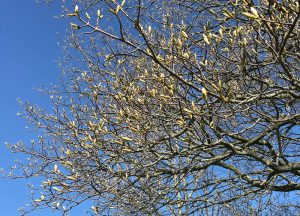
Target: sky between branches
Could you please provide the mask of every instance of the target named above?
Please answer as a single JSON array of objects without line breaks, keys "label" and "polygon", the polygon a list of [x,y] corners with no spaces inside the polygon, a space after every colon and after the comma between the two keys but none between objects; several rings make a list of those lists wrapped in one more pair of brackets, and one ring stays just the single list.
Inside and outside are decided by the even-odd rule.
[{"label": "sky between branches", "polygon": [[[66,22],[60,19],[55,19],[54,16],[59,14],[60,9],[58,4],[44,5],[46,4],[38,4],[33,0],[0,0],[1,11],[0,16],[1,21],[0,26],[0,94],[1,101],[0,112],[0,167],[7,169],[13,164],[13,160],[21,156],[19,155],[12,155],[5,147],[5,142],[15,143],[20,140],[27,142],[31,140],[34,136],[25,129],[25,122],[16,115],[17,112],[21,112],[22,110],[17,101],[17,97],[24,101],[28,100],[32,102],[43,106],[47,106],[47,97],[43,96],[33,89],[34,87],[45,86],[50,86],[50,83],[56,83],[60,73],[55,60],[62,55],[58,42],[62,41],[65,30],[69,27]],[[30,191],[25,184],[29,181],[23,180],[10,180],[0,179],[0,203],[1,215],[12,216],[18,215],[17,209],[30,201],[26,195],[30,195]],[[46,216],[55,214],[43,211],[31,214],[35,216],[41,215]],[[75,211],[72,215],[77,215]],[[31,180],[30,182],[38,184]]]}]

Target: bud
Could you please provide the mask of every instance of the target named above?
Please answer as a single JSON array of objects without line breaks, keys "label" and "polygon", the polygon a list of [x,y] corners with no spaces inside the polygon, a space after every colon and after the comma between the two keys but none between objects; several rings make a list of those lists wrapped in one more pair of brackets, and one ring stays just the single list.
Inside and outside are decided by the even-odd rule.
[{"label": "bud", "polygon": [[186,32],[185,31],[181,31],[181,33],[182,37],[187,38],[188,38],[188,36]]},{"label": "bud", "polygon": [[202,91],[202,95],[205,101],[209,100],[208,99],[208,92],[207,91],[203,86],[201,90]]},{"label": "bud", "polygon": [[259,15],[257,11],[254,7],[251,7],[250,9],[253,15],[257,18],[259,17]]},{"label": "bud", "polygon": [[149,91],[149,94],[153,97],[155,97],[157,92],[156,89],[153,89]]},{"label": "bud", "polygon": [[70,13],[66,15],[69,17],[77,16],[76,15],[76,13]]},{"label": "bud", "polygon": [[121,6],[119,4],[116,9],[115,14],[119,14],[118,13],[121,8]]},{"label": "bud", "polygon": [[81,27],[73,23],[71,23],[71,27],[75,30],[77,30],[81,28]]},{"label": "bud", "polygon": [[99,8],[97,12],[98,19],[104,18],[103,17],[103,15],[101,15],[101,12]]},{"label": "bud", "polygon": [[77,15],[79,13],[79,9],[78,5],[76,5],[74,10]]},{"label": "bud", "polygon": [[209,45],[210,45],[210,42],[208,38],[205,34],[203,34],[203,38],[205,42]]},{"label": "bud", "polygon": [[62,190],[57,187],[53,187],[54,190],[60,192],[62,192],[60,191]]},{"label": "bud", "polygon": [[193,111],[197,110],[196,109],[196,107],[194,102],[193,100],[191,106]]},{"label": "bud", "polygon": [[123,136],[120,138],[124,141],[131,141],[134,140],[128,137]]},{"label": "bud", "polygon": [[59,171],[58,170],[58,168],[57,164],[55,164],[53,170],[55,172]]},{"label": "bud", "polygon": [[148,34],[151,34],[152,28],[151,26],[148,26]]},{"label": "bud", "polygon": [[187,59],[191,56],[187,53],[183,53],[183,57]]},{"label": "bud", "polygon": [[254,15],[254,14],[246,12],[242,12],[243,15],[251,19],[255,19],[258,17]]},{"label": "bud", "polygon": [[177,41],[178,49],[181,49],[183,45],[183,43],[179,38]]},{"label": "bud", "polygon": [[90,20],[91,18],[87,12],[85,14],[87,19]]},{"label": "bud", "polygon": [[223,31],[221,27],[219,30],[220,37],[223,38]]},{"label": "bud", "polygon": [[189,114],[193,114],[193,111],[186,108],[184,108],[183,111]]}]

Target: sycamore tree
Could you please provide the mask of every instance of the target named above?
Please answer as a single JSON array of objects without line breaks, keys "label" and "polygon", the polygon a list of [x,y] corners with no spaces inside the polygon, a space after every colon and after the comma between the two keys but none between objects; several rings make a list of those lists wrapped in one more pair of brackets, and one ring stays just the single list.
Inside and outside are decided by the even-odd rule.
[{"label": "sycamore tree", "polygon": [[61,84],[56,88],[45,90],[52,101],[53,108],[48,110],[26,103],[23,116],[35,127],[40,135],[38,140],[9,146],[13,152],[27,154],[28,160],[18,161],[13,178],[38,176],[42,179],[41,186],[32,189],[34,193],[30,207],[21,210],[25,213],[40,208],[52,208],[67,214],[73,208],[85,203],[90,205],[90,215],[296,215],[300,208],[298,192],[300,188],[300,64],[300,31],[299,26],[300,0],[126,0],[75,0],[64,5],[63,15],[71,24],[65,47],[65,57],[60,64],[64,75]]}]

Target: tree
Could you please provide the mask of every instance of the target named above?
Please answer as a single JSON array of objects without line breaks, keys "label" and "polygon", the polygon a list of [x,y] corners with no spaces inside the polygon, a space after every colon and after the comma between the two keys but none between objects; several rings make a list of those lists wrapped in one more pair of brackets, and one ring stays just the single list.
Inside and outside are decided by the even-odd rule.
[{"label": "tree", "polygon": [[95,0],[77,0],[74,9],[67,9],[64,13],[70,20],[72,29],[67,40],[66,57],[61,65],[65,75],[60,87],[45,91],[53,101],[53,109],[48,111],[26,103],[24,116],[41,132],[38,143],[10,145],[12,151],[28,154],[30,161],[20,161],[17,166],[22,173],[19,177],[42,177],[41,197],[34,195],[31,208],[52,207],[65,213],[84,202],[92,203],[91,213],[98,215],[296,215],[300,207],[297,192],[300,188],[300,131],[300,99],[299,55],[300,39],[299,23],[300,3],[296,0],[269,1],[175,0],[166,1],[154,0],[103,1]]}]

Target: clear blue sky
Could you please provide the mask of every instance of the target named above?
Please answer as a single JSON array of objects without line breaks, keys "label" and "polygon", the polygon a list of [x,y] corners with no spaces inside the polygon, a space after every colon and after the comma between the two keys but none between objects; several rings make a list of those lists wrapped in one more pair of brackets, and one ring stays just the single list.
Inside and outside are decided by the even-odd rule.
[{"label": "clear blue sky", "polygon": [[[12,155],[5,147],[5,142],[15,143],[20,140],[26,142],[30,140],[33,135],[26,131],[24,121],[16,116],[16,113],[22,111],[16,100],[18,97],[25,101],[26,100],[43,105],[47,104],[47,97],[41,95],[32,88],[38,86],[49,86],[49,84],[57,82],[60,73],[55,61],[61,55],[60,48],[57,44],[63,37],[65,33],[65,29],[69,27],[67,23],[53,17],[61,12],[58,5],[35,4],[35,0],[0,0],[0,62],[0,105],[0,167],[6,168],[14,162],[12,161],[21,155]],[[25,184],[29,181],[33,180],[10,180],[0,179],[0,215],[10,216],[14,216],[18,215],[17,208],[27,203],[30,200],[26,197],[31,193]],[[33,213],[32,215],[42,215],[40,216],[55,215],[50,211]],[[82,215],[74,213],[70,215]]]}]

